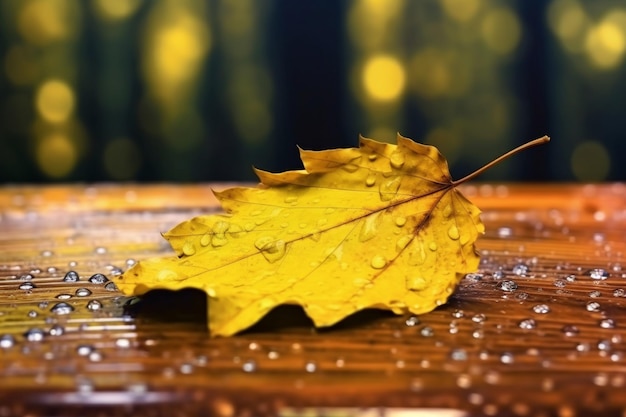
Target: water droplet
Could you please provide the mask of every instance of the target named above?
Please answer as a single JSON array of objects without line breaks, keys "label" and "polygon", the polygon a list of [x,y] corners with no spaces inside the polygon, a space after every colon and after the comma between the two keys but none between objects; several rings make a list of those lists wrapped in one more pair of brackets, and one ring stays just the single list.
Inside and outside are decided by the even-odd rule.
[{"label": "water droplet", "polygon": [[449,238],[453,240],[458,240],[460,236],[459,231],[456,225],[452,225],[448,230],[447,233]]},{"label": "water droplet", "polygon": [[592,301],[591,301],[586,304],[586,310],[590,312],[599,312],[601,308],[601,306],[598,302]]},{"label": "water droplet", "polygon": [[115,342],[116,347],[123,349],[128,348],[131,346],[131,342],[129,339],[125,338],[117,338]]},{"label": "water droplet", "polygon": [[431,328],[433,327],[425,326],[420,330],[420,332],[421,336],[426,337],[430,337],[434,336],[434,330]]},{"label": "water droplet", "polygon": [[565,277],[565,280],[568,282],[575,282],[576,280],[576,276],[574,274],[570,274]]},{"label": "water droplet", "polygon": [[482,323],[486,320],[486,316],[483,314],[481,313],[477,313],[479,314],[475,314],[472,318],[472,321],[476,323]]},{"label": "water droplet", "polygon": [[226,233],[229,229],[231,225],[227,222],[223,221],[218,221],[213,228],[213,235],[211,241],[211,245],[214,247],[220,247],[225,246],[228,242],[226,235]]},{"label": "water droplet", "polygon": [[182,251],[185,256],[191,256],[195,254],[196,253],[196,249],[194,244],[190,241],[187,241],[183,246]]},{"label": "water droplet", "polygon": [[544,304],[538,304],[534,306],[533,307],[533,311],[538,314],[546,314],[550,312],[550,308],[548,305]]},{"label": "water droplet", "polygon": [[89,289],[85,288],[79,288],[75,291],[75,295],[79,297],[86,297],[92,294],[92,293]]},{"label": "water droplet", "polygon": [[465,361],[468,359],[468,355],[466,351],[463,349],[459,348],[457,349],[453,349],[450,353],[450,359],[454,361]]},{"label": "water droplet", "polygon": [[272,237],[266,236],[260,238],[255,241],[255,247],[258,249],[268,262],[273,263],[281,259],[285,255],[286,251],[286,245],[284,240],[277,240]]},{"label": "water droplet", "polygon": [[64,334],[65,333],[65,329],[63,326],[56,324],[50,328],[50,329],[48,333],[51,336],[60,336]]},{"label": "water droplet", "polygon": [[494,280],[498,280],[504,278],[505,276],[505,275],[504,271],[500,270],[497,270],[492,273],[492,277]]},{"label": "water droplet", "polygon": [[529,296],[529,294],[525,292],[517,292],[515,295],[515,299],[519,300],[520,301],[526,300]]},{"label": "water droplet", "polygon": [[341,168],[347,172],[352,173],[356,172],[360,168],[360,164],[363,157],[359,156],[350,161],[350,162],[343,165]]},{"label": "water droplet", "polygon": [[438,247],[436,242],[432,241],[428,244],[428,246],[429,250],[433,251],[433,252],[437,250]]},{"label": "water droplet", "polygon": [[561,330],[564,334],[567,337],[571,337],[575,336],[579,333],[579,329],[574,325],[564,325]]},{"label": "water droplet", "polygon": [[95,351],[95,347],[91,345],[81,344],[76,347],[76,351],[77,355],[82,356],[87,356],[91,354],[91,353]]},{"label": "water droplet", "polygon": [[28,281],[20,284],[18,288],[21,290],[25,290],[28,291],[32,290],[37,287],[36,286],[35,284],[29,281]]},{"label": "water droplet", "polygon": [[424,289],[428,286],[428,280],[421,276],[415,276],[411,277],[407,277],[406,280],[407,289],[414,291],[420,291]]},{"label": "water droplet", "polygon": [[605,280],[609,277],[609,273],[605,270],[600,268],[594,268],[589,270],[585,273],[592,279],[597,280]]},{"label": "water droplet", "polygon": [[407,327],[411,327],[415,326],[420,323],[418,316],[416,316],[412,315],[406,319],[405,323]]},{"label": "water droplet", "polygon": [[296,196],[286,196],[284,200],[285,203],[293,205],[297,204],[298,200],[298,197]]},{"label": "water droplet", "polygon": [[65,315],[69,314],[74,311],[74,307],[67,303],[63,302],[59,302],[54,305],[50,310],[52,313],[59,315]]},{"label": "water droplet", "polygon": [[412,241],[413,237],[412,235],[404,235],[397,240],[396,245],[396,251],[398,252],[402,252],[409,244]]},{"label": "water droplet", "polygon": [[107,253],[107,248],[103,247],[99,247],[95,248],[94,252],[99,255],[102,255]]},{"label": "water droplet", "polygon": [[465,275],[465,279],[476,282],[481,281],[483,278],[483,274],[477,273],[470,273]]},{"label": "water droplet", "polygon": [[624,289],[620,288],[613,290],[613,296],[616,297],[624,297],[626,293],[626,292]]},{"label": "water droplet", "polygon": [[476,339],[480,339],[484,338],[484,330],[482,329],[477,329],[472,332],[472,337]]},{"label": "water droplet", "polygon": [[599,342],[598,340],[597,346],[598,350],[606,352],[611,350],[612,344],[610,340],[600,340]]},{"label": "water droplet", "polygon": [[600,291],[595,290],[588,293],[589,297],[594,298],[602,297],[600,296],[602,295]]},{"label": "water droplet", "polygon": [[317,363],[314,361],[307,361],[305,364],[305,371],[309,373],[313,373],[317,371]]},{"label": "water droplet", "polygon": [[405,218],[407,217],[399,216],[395,218],[395,222],[396,226],[401,227],[403,227],[406,223],[407,219]]},{"label": "water droplet", "polygon": [[585,342],[581,342],[576,345],[576,351],[579,352],[583,353],[585,352],[589,352],[590,348],[590,347],[589,343]]},{"label": "water droplet", "polygon": [[211,235],[207,233],[206,233],[202,235],[200,239],[200,244],[202,247],[206,247],[210,244],[211,240]]},{"label": "water droplet", "polygon": [[499,289],[506,292],[510,292],[514,291],[518,288],[518,284],[514,281],[510,280],[503,280],[497,283],[496,287]]},{"label": "water droplet", "polygon": [[500,227],[499,229],[498,227],[497,233],[498,237],[503,238],[507,238],[512,236],[513,235],[513,231],[512,228],[508,227]]},{"label": "water droplet", "polygon": [[529,268],[528,265],[520,263],[521,264],[516,264],[512,269],[512,273],[519,276],[524,276],[529,272]]},{"label": "water droplet", "polygon": [[103,274],[99,273],[96,273],[90,277],[88,281],[93,284],[103,284],[109,281],[107,277]]},{"label": "water droplet", "polygon": [[605,318],[607,319],[602,319],[599,323],[600,327],[606,329],[614,329],[616,326],[616,324],[614,320],[610,318]]},{"label": "water droplet", "polygon": [[375,237],[378,232],[378,228],[380,221],[380,212],[376,212],[368,216],[363,220],[361,228],[359,234],[359,239],[361,242],[365,242]]},{"label": "water droplet", "polygon": [[104,287],[106,291],[112,291],[110,292],[118,291],[118,289],[115,283],[111,281],[111,282],[106,283]]},{"label": "water droplet", "polygon": [[457,309],[452,312],[452,317],[459,319],[459,318],[463,318],[465,314],[463,310]]},{"label": "water droplet", "polygon": [[32,318],[36,318],[38,316],[38,312],[34,310],[30,310],[27,315],[28,315],[28,317]]},{"label": "water droplet", "polygon": [[19,280],[24,281],[29,281],[33,279],[34,278],[32,274],[24,274],[19,277]]},{"label": "water droplet", "polygon": [[368,175],[365,181],[366,186],[369,187],[374,186],[377,180],[376,176],[373,174],[369,174],[371,175]]},{"label": "water droplet", "polygon": [[242,370],[245,372],[249,373],[254,372],[257,370],[257,366],[256,361],[255,361],[251,359],[244,361],[242,365]]},{"label": "water droplet", "polygon": [[45,333],[42,329],[38,328],[32,328],[28,330],[24,333],[24,335],[25,339],[30,342],[39,342],[43,341],[45,334]]},{"label": "water droplet", "polygon": [[13,335],[9,334],[4,334],[0,336],[0,348],[5,349],[12,348],[15,344],[15,339]]},{"label": "water droplet", "polygon": [[72,297],[72,295],[71,294],[63,293],[55,296],[56,299],[63,300],[71,299]]},{"label": "water droplet", "polygon": [[500,362],[504,364],[513,364],[515,359],[513,354],[509,352],[504,352],[500,357]]},{"label": "water droplet", "polygon": [[381,269],[385,267],[387,263],[387,261],[385,257],[381,255],[375,255],[371,260],[371,267],[375,269]]},{"label": "water droplet", "polygon": [[379,193],[381,201],[390,201],[396,196],[401,184],[401,177],[395,177],[391,179],[383,182],[379,187]]},{"label": "water droplet", "polygon": [[391,153],[390,158],[390,166],[396,169],[400,169],[403,165],[405,161],[404,153],[400,150],[398,149]]},{"label": "water droplet", "polygon": [[525,319],[519,322],[519,327],[522,329],[527,330],[531,330],[536,328],[536,321],[533,319]]}]

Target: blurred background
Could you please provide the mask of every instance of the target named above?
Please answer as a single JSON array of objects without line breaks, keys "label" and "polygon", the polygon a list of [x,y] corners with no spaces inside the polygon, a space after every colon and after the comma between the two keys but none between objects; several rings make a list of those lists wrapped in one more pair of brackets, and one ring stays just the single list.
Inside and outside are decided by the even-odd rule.
[{"label": "blurred background", "polygon": [[397,132],[421,142],[437,145],[449,161],[454,178],[459,178],[512,147],[549,133],[552,143],[526,152],[480,177],[492,181],[613,181],[626,179],[626,165],[618,159],[626,153],[626,4],[620,0],[553,0],[547,1],[475,0],[1,0],[0,11],[0,179],[3,183],[42,182],[254,180],[251,165],[273,171],[301,168],[296,145],[309,149],[357,146],[359,134],[393,143]]}]

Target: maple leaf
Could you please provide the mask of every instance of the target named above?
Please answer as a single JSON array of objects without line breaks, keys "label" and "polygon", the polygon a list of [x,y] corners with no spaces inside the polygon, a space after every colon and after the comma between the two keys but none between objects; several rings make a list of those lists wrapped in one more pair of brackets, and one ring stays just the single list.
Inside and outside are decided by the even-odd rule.
[{"label": "maple leaf", "polygon": [[506,154],[459,181],[452,180],[445,160],[435,147],[419,144],[398,134],[397,145],[382,143],[361,137],[359,147],[318,151],[299,150],[305,169],[278,173],[255,170],[262,184],[255,188],[238,187],[215,192],[225,213],[200,216],[181,223],[165,234],[177,256],[144,260],[125,273],[116,284],[124,293],[139,295],[156,288],[175,290],[189,287],[203,290],[209,297],[208,325],[212,335],[232,335],[252,325],[272,309],[281,304],[299,304],[317,327],[330,326],[357,311],[370,308],[387,309],[397,313],[423,314],[446,302],[463,275],[476,270],[480,260],[473,244],[484,231],[479,209],[463,196],[456,187],[502,159],[526,147],[547,141],[547,137],[535,140]]}]

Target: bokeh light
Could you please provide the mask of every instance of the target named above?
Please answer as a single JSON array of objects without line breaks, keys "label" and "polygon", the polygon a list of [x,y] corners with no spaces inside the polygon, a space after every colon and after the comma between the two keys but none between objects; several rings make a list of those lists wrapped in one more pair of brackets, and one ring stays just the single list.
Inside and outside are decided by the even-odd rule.
[{"label": "bokeh light", "polygon": [[587,55],[591,63],[597,68],[606,69],[614,68],[621,63],[626,47],[626,17],[623,13],[617,12],[611,14],[589,30],[586,37],[584,47]]},{"label": "bokeh light", "polygon": [[173,120],[180,109],[192,94],[193,88],[197,85],[199,72],[212,45],[210,29],[200,13],[205,12],[201,4],[187,0],[174,1],[170,0],[160,0],[152,9],[148,18],[144,35],[145,48],[142,59],[143,71],[150,93],[160,105],[165,117],[165,123]]},{"label": "bokeh light", "polygon": [[75,35],[80,22],[78,15],[80,5],[78,2],[63,0],[26,0],[21,2],[23,6],[18,16],[18,25],[21,35],[30,43],[40,46],[44,46],[53,42],[62,41]]},{"label": "bokeh light", "polygon": [[365,63],[363,71],[363,81],[367,94],[375,100],[384,101],[388,101],[396,99],[402,94],[405,84],[405,72],[403,66],[397,58],[386,55],[376,55],[371,58]]},{"label": "bokeh light", "polygon": [[581,52],[584,46],[584,39],[589,23],[589,18],[582,6],[577,0],[556,0],[551,2],[547,14],[549,27],[555,33],[562,44],[570,53],[577,53]]},{"label": "bokeh light", "polygon": [[98,15],[104,19],[110,21],[118,21],[126,19],[133,15],[141,5],[142,0],[93,0],[93,5]]},{"label": "bokeh light", "polygon": [[484,163],[487,155],[496,155],[532,138],[549,133],[554,139],[544,152],[542,163],[530,170],[524,155],[488,172],[482,179],[517,179],[620,180],[626,177],[614,160],[624,152],[620,91],[626,90],[626,7],[618,1],[549,0],[532,6],[513,0],[349,0],[345,2],[311,2],[295,7],[254,0],[220,2],[197,0],[17,0],[2,2],[0,92],[0,150],[19,162],[0,166],[4,181],[180,180],[253,179],[249,166],[290,168],[297,165],[296,145],[308,148],[354,145],[358,134],[394,143],[397,133],[435,145],[461,173]]},{"label": "bokeh light", "polygon": [[77,150],[71,139],[66,135],[59,133],[55,133],[42,137],[38,142],[36,149],[36,160],[39,167],[44,174],[52,178],[61,179],[69,174],[74,168],[78,160]]},{"label": "bokeh light", "polygon": [[481,33],[485,42],[490,49],[499,54],[510,54],[518,45],[521,39],[522,31],[521,25],[518,18],[514,12],[505,7],[501,7],[488,11],[483,20],[481,26]]},{"label": "bokeh light", "polygon": [[68,84],[60,80],[48,80],[41,85],[38,90],[36,96],[36,107],[41,117],[50,122],[55,123],[66,121],[71,115],[73,111],[75,102],[74,93]]},{"label": "bokeh light", "polygon": [[586,182],[593,182],[602,181],[606,179],[609,173],[611,164],[610,161],[610,156],[605,146],[601,143],[597,141],[584,141],[575,147],[570,159],[571,168],[573,173],[578,180]]},{"label": "bokeh light", "polygon": [[476,16],[483,5],[483,0],[440,0],[446,14],[455,21],[463,22],[467,22],[471,20]]}]

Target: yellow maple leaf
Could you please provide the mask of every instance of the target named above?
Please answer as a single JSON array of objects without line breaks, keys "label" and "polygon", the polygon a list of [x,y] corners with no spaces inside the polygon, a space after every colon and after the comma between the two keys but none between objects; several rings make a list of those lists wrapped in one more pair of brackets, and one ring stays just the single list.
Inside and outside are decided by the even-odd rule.
[{"label": "yellow maple leaf", "polygon": [[479,217],[480,211],[456,189],[457,185],[518,150],[549,140],[546,136],[516,149],[459,181],[451,179],[446,161],[435,147],[420,144],[398,135],[397,146],[361,137],[360,147],[317,151],[300,150],[304,170],[277,173],[255,170],[262,184],[255,188],[233,188],[215,193],[225,213],[197,217],[179,224],[164,235],[178,256],[141,261],[121,277],[117,284],[124,293],[140,295],[152,289],[170,289],[195,288],[203,290],[209,296],[208,323],[212,335],[231,335],[251,326],[277,305],[299,304],[318,327],[330,326],[356,311],[370,308],[387,309],[397,313],[425,313],[446,302],[462,276],[477,269],[480,260],[473,244],[485,229]]}]

